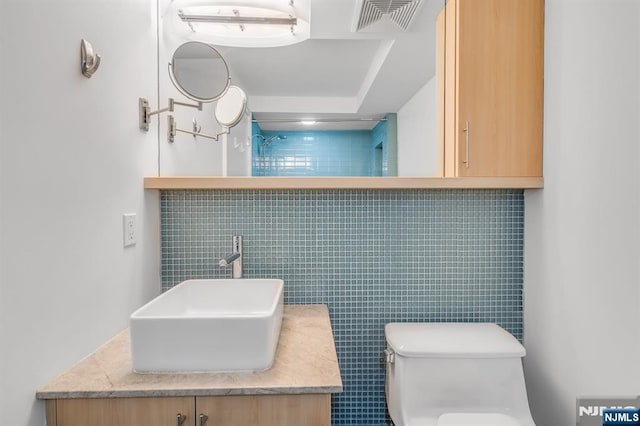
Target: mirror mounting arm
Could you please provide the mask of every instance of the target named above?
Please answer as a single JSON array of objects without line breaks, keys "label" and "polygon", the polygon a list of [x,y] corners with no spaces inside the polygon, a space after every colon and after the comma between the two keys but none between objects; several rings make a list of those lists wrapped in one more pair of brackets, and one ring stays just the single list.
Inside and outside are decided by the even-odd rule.
[{"label": "mirror mounting arm", "polygon": [[223,127],[223,131],[219,133],[214,136],[203,134],[198,131],[190,131],[178,128],[175,122],[173,115],[168,115],[168,127],[167,134],[168,142],[172,143],[175,141],[175,137],[178,132],[188,134],[196,137],[198,136],[217,141],[219,141],[219,137],[230,133],[230,128],[225,126]]},{"label": "mirror mounting arm", "polygon": [[172,98],[168,98],[168,106],[164,108],[160,109],[156,111],[151,111],[148,100],[145,98],[139,98],[139,128],[145,131],[149,131],[149,127],[152,115],[160,114],[164,112],[174,112],[175,105],[188,107],[195,108],[202,112],[203,108],[203,103],[199,102],[196,104],[192,104],[176,101]]}]

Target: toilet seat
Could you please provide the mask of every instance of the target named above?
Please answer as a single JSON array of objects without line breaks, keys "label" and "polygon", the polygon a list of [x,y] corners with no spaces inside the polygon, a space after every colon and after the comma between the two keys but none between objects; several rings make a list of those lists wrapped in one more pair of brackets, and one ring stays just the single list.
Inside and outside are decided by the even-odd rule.
[{"label": "toilet seat", "polygon": [[440,426],[521,426],[522,424],[513,417],[499,413],[446,413],[439,417],[437,425]]}]

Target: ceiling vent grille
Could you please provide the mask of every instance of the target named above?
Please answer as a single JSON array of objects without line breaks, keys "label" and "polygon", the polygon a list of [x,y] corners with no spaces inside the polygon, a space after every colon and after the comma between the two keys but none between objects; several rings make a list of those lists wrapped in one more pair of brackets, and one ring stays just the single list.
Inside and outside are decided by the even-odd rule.
[{"label": "ceiling vent grille", "polygon": [[[387,32],[394,29],[399,30],[406,31],[417,12],[423,0],[362,0],[358,18],[357,17],[356,31],[361,32]],[[391,27],[387,24],[390,23],[396,24]]]}]

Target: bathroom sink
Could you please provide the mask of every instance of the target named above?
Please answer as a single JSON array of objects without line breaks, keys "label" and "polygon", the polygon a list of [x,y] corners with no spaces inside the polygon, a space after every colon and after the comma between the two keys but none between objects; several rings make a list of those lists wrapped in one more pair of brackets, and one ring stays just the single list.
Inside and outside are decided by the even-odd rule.
[{"label": "bathroom sink", "polygon": [[196,372],[259,371],[268,369],[272,366],[279,337],[283,312],[283,281],[275,279],[205,279],[185,281],[146,304],[130,316],[130,332],[133,369],[137,372]]}]

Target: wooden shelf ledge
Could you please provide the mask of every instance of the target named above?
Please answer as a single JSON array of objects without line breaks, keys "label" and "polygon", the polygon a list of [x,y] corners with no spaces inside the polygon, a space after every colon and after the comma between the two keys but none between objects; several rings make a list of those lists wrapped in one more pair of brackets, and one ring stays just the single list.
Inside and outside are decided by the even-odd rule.
[{"label": "wooden shelf ledge", "polygon": [[144,177],[144,185],[145,189],[172,190],[201,190],[212,189],[216,190],[227,189],[233,190],[320,189],[534,189],[543,187],[543,177],[527,177],[445,178],[423,177],[206,177],[202,177]]}]

